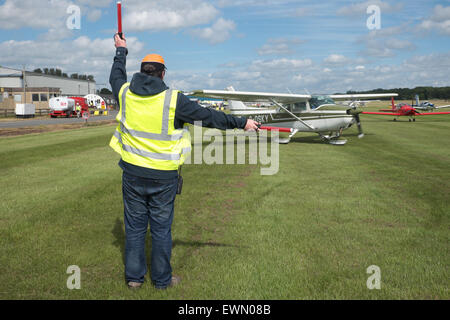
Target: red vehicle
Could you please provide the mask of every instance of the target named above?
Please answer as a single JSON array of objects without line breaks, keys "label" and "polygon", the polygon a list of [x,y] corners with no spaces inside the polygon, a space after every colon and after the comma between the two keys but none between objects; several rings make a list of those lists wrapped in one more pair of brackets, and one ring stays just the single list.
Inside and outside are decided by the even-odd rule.
[{"label": "red vehicle", "polygon": [[84,112],[89,112],[89,107],[85,98],[81,97],[69,97],[69,98],[74,100],[75,102],[75,111],[74,115],[78,115],[78,107],[80,107],[80,112],[79,117],[81,117]]},{"label": "red vehicle", "polygon": [[77,116],[81,117],[84,112],[89,112],[89,108],[86,102],[85,98],[79,97],[56,97],[49,100],[49,106],[52,111],[50,115],[52,118],[61,117],[68,117]]},{"label": "red vehicle", "polygon": [[418,111],[410,105],[402,103],[396,105],[394,102],[394,98],[392,98],[392,108],[390,109],[385,109],[379,110],[383,112],[362,112],[362,114],[384,115],[388,115],[395,116],[394,121],[396,121],[397,120],[399,116],[407,116],[409,117],[409,121],[416,121],[415,116],[438,115],[446,114],[450,114],[450,112],[440,112],[422,113]]}]

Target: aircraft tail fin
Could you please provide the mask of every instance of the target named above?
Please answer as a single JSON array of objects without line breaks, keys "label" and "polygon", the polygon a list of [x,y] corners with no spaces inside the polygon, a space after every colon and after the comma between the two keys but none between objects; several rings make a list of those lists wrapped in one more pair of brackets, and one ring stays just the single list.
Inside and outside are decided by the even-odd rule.
[{"label": "aircraft tail fin", "polygon": [[416,104],[416,106],[419,106],[419,96],[417,93],[415,96]]},{"label": "aircraft tail fin", "polygon": [[[271,113],[274,111],[270,109],[265,107],[251,107],[245,104],[241,101],[233,100],[228,100],[230,112],[231,114],[241,116],[246,116],[256,114],[266,114]],[[229,91],[235,91],[235,89],[231,86],[226,89]]]},{"label": "aircraft tail fin", "polygon": [[[229,100],[229,107],[231,111],[232,114],[237,114],[240,112],[238,111],[243,111],[250,108],[245,105],[242,101]],[[235,90],[232,86],[228,86],[230,87],[227,87],[227,91],[235,91]]]},{"label": "aircraft tail fin", "polygon": [[396,109],[394,99],[394,97],[392,97],[391,100],[391,104],[392,110],[395,110]]}]

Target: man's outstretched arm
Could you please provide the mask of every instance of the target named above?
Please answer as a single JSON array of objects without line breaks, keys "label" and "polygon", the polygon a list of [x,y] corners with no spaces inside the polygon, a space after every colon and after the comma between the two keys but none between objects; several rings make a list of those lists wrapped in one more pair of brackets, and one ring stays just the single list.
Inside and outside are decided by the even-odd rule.
[{"label": "man's outstretched arm", "polygon": [[126,66],[126,56],[128,52],[125,38],[121,39],[117,33],[115,36],[116,55],[114,58],[114,62],[111,70],[110,79],[110,86],[111,84],[113,95],[118,103],[118,95],[121,88],[127,81]]},{"label": "man's outstretched arm", "polygon": [[181,128],[185,122],[192,124],[197,121],[201,121],[203,127],[216,128],[221,130],[234,129],[243,129],[247,131],[258,130],[258,126],[260,123],[252,120],[228,115],[222,112],[202,107],[196,102],[190,101],[190,99],[180,92],[178,96],[177,106],[175,114],[175,124],[176,128]]}]

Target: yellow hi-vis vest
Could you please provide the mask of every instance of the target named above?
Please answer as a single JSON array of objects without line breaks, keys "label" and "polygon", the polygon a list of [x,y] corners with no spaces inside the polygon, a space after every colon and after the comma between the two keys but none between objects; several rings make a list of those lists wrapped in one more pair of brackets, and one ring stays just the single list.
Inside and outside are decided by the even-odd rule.
[{"label": "yellow hi-vis vest", "polygon": [[183,164],[187,155],[191,150],[191,139],[187,124],[183,129],[175,129],[174,124],[176,105],[177,103],[178,91],[170,89],[152,96],[140,96],[135,94],[129,90],[130,83],[126,83],[122,87],[119,93],[119,99],[120,111],[116,119],[119,123],[115,133],[111,139],[110,146],[118,153],[122,156],[122,160],[129,163],[137,166],[159,170],[178,170],[179,166]]}]

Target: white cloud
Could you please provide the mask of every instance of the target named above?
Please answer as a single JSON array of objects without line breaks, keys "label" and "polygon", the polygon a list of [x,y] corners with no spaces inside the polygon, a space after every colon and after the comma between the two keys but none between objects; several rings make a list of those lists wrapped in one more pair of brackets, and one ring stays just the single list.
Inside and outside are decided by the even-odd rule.
[{"label": "white cloud", "polygon": [[395,56],[397,51],[404,50],[413,51],[417,48],[413,43],[408,40],[402,39],[400,38],[409,35],[409,31],[412,31],[413,27],[406,23],[398,26],[391,27],[378,30],[373,30],[364,35],[358,37],[356,43],[361,44],[365,47],[360,53],[365,56],[382,58]]},{"label": "white cloud", "polygon": [[87,17],[90,22],[94,22],[98,21],[101,17],[102,15],[102,11],[98,9],[93,9],[95,10],[90,10],[87,15]]},{"label": "white cloud", "polygon": [[290,54],[294,52],[293,47],[294,47],[304,42],[298,38],[289,39],[285,38],[280,38],[278,39],[269,39],[266,44],[263,45],[258,51],[258,55],[283,55]]},{"label": "white cloud", "polygon": [[347,62],[341,65],[336,65],[331,69],[322,65],[315,64],[310,61],[279,59],[268,60],[264,61],[258,60],[248,65],[243,64],[233,69],[227,69],[208,74],[197,72],[171,74],[170,85],[182,90],[205,89],[223,89],[230,85],[234,86],[236,90],[278,92],[288,92],[286,88],[296,93],[305,93],[303,88],[307,88],[309,92],[332,93],[350,90],[368,90],[378,88],[391,88],[425,86],[446,86],[450,85],[448,74],[450,67],[450,53],[416,56],[400,64],[361,65],[355,63],[358,59],[347,59]]},{"label": "white cloud", "polygon": [[66,11],[71,3],[65,0],[51,1],[19,0],[6,0],[0,7],[0,29],[17,29],[25,27],[38,28],[51,28],[57,26],[62,26],[62,22],[67,15]]},{"label": "white cloud", "polygon": [[376,5],[380,7],[381,13],[388,13],[400,11],[403,7],[402,3],[393,5],[387,2],[379,0],[370,0],[368,1],[358,3],[354,3],[351,5],[340,8],[337,12],[338,15],[349,16],[365,15],[367,8],[371,5]]},{"label": "white cloud", "polygon": [[45,1],[41,0],[6,0],[0,7],[0,29],[17,29],[30,27],[36,29],[51,29],[50,33],[55,34],[57,30],[63,29],[67,29],[65,23],[69,16],[67,9],[74,4],[80,7],[82,17],[85,13],[89,21],[94,22],[99,20],[102,13],[100,9],[91,9],[108,6],[113,0],[98,0],[94,1],[82,0],[77,0],[73,1],[67,0],[49,0]]},{"label": "white cloud", "polygon": [[395,56],[395,51],[401,50],[405,50],[412,51],[416,49],[415,45],[409,41],[396,38],[379,39],[371,37],[362,40],[366,47],[361,53],[366,56],[383,58],[384,57],[390,57]]},{"label": "white cloud", "polygon": [[324,61],[325,63],[330,64],[339,64],[346,63],[348,60],[345,56],[337,54],[332,54],[325,58]]},{"label": "white cloud", "polygon": [[113,0],[94,0],[96,1],[88,0],[75,0],[76,2],[87,6],[98,7],[108,7],[112,2],[116,2]]},{"label": "white cloud", "polygon": [[263,68],[261,69],[269,70],[272,72],[278,70],[287,70],[285,69],[293,70],[297,70],[300,68],[308,67],[312,65],[312,60],[308,59],[301,60],[295,59],[291,59],[281,58],[283,59],[263,60],[256,60],[251,64],[250,69],[258,69]]},{"label": "white cloud", "polygon": [[411,50],[415,49],[415,45],[410,42],[410,41],[398,39],[396,38],[392,38],[385,41],[385,46],[390,49],[400,50],[404,49]]},{"label": "white cloud", "polygon": [[318,3],[310,0],[215,0],[217,1],[212,1],[216,6],[221,8],[226,7],[234,7],[239,9],[237,10],[245,10],[246,14],[254,16],[269,17],[267,18],[273,19],[274,17],[287,18],[305,17],[316,13],[316,9],[311,7]]},{"label": "white cloud", "polygon": [[262,6],[275,5],[286,4],[292,2],[292,0],[215,0],[216,4],[220,7],[234,7],[239,6],[237,7],[252,6]]},{"label": "white cloud", "polygon": [[386,38],[390,36],[398,35],[410,30],[409,24],[407,23],[401,23],[403,24],[397,26],[391,27],[386,27],[376,30],[378,29],[372,30],[366,35],[370,38]]},{"label": "white cloud", "polygon": [[302,7],[304,8],[299,8],[295,9],[292,13],[292,16],[297,17],[304,17],[312,14],[312,9]]},{"label": "white cloud", "polygon": [[188,1],[182,0],[128,0],[126,4],[126,9],[124,13],[123,23],[129,31],[147,31],[179,29],[189,27],[205,24],[210,22],[219,15],[219,11],[212,5],[206,1],[200,0],[192,0]]},{"label": "white cloud", "polygon": [[[85,36],[76,38],[72,41],[51,41],[43,40],[33,41],[29,40],[25,41],[19,41],[11,40],[0,43],[0,51],[2,54],[0,57],[0,64],[8,66],[19,66],[26,64],[27,71],[36,68],[53,67],[62,69],[65,73],[73,73],[90,74],[94,75],[97,80],[103,81],[107,81],[115,52],[114,43],[112,38],[102,39],[91,39]],[[133,48],[128,57],[127,70],[137,70],[144,46],[137,38],[131,37],[127,39],[128,46]]]},{"label": "white cloud", "polygon": [[200,29],[195,29],[190,31],[191,34],[207,41],[212,44],[216,44],[221,43],[227,40],[231,35],[231,31],[235,30],[236,26],[234,22],[230,20],[226,20],[220,17],[212,26]]},{"label": "white cloud", "polygon": [[[144,0],[128,0],[126,4],[126,9],[123,22],[128,31],[144,31],[177,30],[187,29],[186,32],[197,37],[205,40],[212,44],[220,43],[225,41],[231,36],[231,32],[236,29],[236,25],[234,21],[222,18],[218,18],[220,11],[212,4],[208,1],[202,0],[192,0],[188,1],[182,0],[154,0],[150,1]],[[198,26],[210,24],[210,26],[199,28]],[[191,29],[193,26],[198,28]]]},{"label": "white cloud", "polygon": [[432,16],[425,20],[420,23],[418,27],[418,31],[429,31],[436,30],[442,34],[450,35],[450,6],[446,7],[438,5],[434,8]]}]

